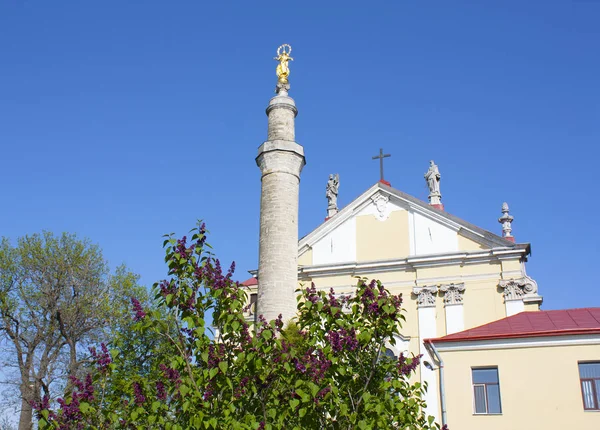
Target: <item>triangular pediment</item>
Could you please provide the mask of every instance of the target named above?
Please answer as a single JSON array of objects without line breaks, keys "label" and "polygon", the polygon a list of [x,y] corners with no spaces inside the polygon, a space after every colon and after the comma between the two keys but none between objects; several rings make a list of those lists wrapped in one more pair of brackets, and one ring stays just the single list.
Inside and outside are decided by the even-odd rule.
[{"label": "triangular pediment", "polygon": [[463,251],[471,251],[518,246],[501,237],[473,225],[459,218],[437,209],[414,197],[381,183],[377,183],[356,199],[299,241],[299,265],[317,265],[337,263],[384,260],[430,255],[451,254]]}]

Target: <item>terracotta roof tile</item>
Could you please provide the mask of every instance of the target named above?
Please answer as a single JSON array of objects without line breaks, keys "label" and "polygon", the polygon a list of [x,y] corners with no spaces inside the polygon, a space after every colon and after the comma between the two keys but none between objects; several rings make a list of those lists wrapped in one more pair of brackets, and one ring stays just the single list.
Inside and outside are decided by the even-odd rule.
[{"label": "terracotta roof tile", "polygon": [[252,277],[241,283],[241,285],[246,286],[253,286],[258,285],[258,281],[256,277]]},{"label": "terracotta roof tile", "polygon": [[581,308],[576,309],[524,312],[477,327],[431,340],[435,342],[449,342],[508,338],[532,337],[600,333],[600,308]]}]

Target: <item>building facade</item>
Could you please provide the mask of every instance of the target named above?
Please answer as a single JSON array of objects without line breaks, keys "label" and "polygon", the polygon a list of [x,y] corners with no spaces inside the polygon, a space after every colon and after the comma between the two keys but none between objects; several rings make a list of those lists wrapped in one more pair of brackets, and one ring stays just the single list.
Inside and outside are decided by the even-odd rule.
[{"label": "building facade", "polygon": [[[390,292],[403,295],[406,321],[402,330],[402,337],[391,350],[396,354],[423,354],[425,362],[433,362],[433,358],[423,341],[428,338],[437,338],[494,321],[524,311],[537,311],[542,301],[536,282],[526,273],[526,262],[530,252],[530,246],[484,230],[382,182],[378,182],[298,242],[298,287],[307,286],[314,282],[317,288],[325,290],[334,289],[337,294],[351,294],[358,277],[381,280]],[[421,364],[416,376],[430,387],[439,386],[438,373]],[[436,389],[429,389],[427,395],[428,413],[441,419],[439,394]],[[256,290],[261,281],[252,278],[244,283],[249,287],[252,301],[260,300]],[[250,310],[248,317],[253,318],[255,314]]]},{"label": "building facade", "polygon": [[600,428],[600,308],[525,312],[472,329],[425,341],[436,357],[435,362],[445,392],[440,392],[440,385],[436,386],[450,428],[469,430],[482,429],[490,430],[521,429],[593,429]]}]

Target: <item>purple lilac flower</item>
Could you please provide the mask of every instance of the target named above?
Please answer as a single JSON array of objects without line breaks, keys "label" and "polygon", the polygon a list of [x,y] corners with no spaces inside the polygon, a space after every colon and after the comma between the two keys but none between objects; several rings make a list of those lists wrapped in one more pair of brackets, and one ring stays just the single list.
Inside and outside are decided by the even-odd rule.
[{"label": "purple lilac flower", "polygon": [[314,400],[317,406],[319,405],[321,400],[331,391],[331,387],[328,386],[319,391],[315,397]]},{"label": "purple lilac flower", "polygon": [[91,355],[93,359],[96,363],[97,369],[102,373],[106,373],[107,370],[112,361],[112,359],[107,347],[105,343],[101,343],[101,349],[102,351],[99,355],[95,347],[91,347],[89,348]]},{"label": "purple lilac flower", "polygon": [[400,374],[407,376],[416,370],[415,369],[419,366],[422,355],[413,356],[409,363],[407,358],[401,353],[398,360],[397,367]]},{"label": "purple lilac flower", "polygon": [[133,306],[133,309],[135,313],[134,318],[135,321],[139,321],[144,318],[145,318],[146,314],[146,313],[143,309],[141,304],[137,298],[133,297],[131,297],[131,302]]},{"label": "purple lilac flower", "polygon": [[164,384],[162,381],[160,381],[156,382],[157,399],[161,401],[165,401],[167,397],[167,395]]},{"label": "purple lilac flower", "polygon": [[133,382],[134,395],[135,399],[135,403],[138,405],[145,403],[146,399],[146,398],[143,393],[142,389],[139,383],[137,382]]},{"label": "purple lilac flower", "polygon": [[159,369],[163,372],[164,376],[172,382],[177,386],[181,385],[180,373],[175,369],[170,368],[163,364],[159,364]]}]

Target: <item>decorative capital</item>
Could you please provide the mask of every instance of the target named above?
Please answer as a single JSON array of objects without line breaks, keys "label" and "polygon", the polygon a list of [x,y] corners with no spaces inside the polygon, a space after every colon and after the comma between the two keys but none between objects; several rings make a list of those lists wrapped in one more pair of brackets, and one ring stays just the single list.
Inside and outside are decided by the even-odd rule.
[{"label": "decorative capital", "polygon": [[435,307],[435,297],[438,291],[438,286],[424,286],[422,287],[414,287],[413,292],[417,297],[417,304],[419,308],[428,307]]},{"label": "decorative capital", "polygon": [[382,221],[387,219],[389,215],[387,208],[389,200],[389,197],[379,193],[372,197],[371,199],[375,205],[377,212],[376,218]]},{"label": "decorative capital", "polygon": [[537,282],[528,276],[524,276],[524,277],[517,279],[512,278],[508,280],[501,280],[498,286],[504,290],[504,297],[506,301],[515,300],[520,300],[526,297],[536,297],[538,290]]},{"label": "decorative capital", "polygon": [[512,228],[511,224],[514,219],[514,217],[509,214],[509,206],[505,201],[502,205],[502,211],[501,209],[503,215],[497,221],[502,224],[502,236],[506,238],[513,237],[511,233],[512,232]]},{"label": "decorative capital", "polygon": [[444,304],[448,305],[463,304],[463,297],[465,289],[464,283],[450,283],[452,284],[442,285],[441,284],[440,291],[444,293]]}]

